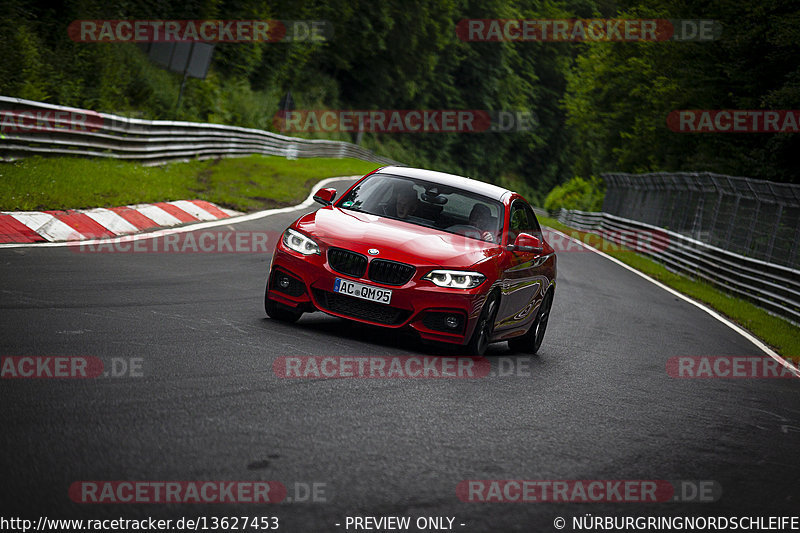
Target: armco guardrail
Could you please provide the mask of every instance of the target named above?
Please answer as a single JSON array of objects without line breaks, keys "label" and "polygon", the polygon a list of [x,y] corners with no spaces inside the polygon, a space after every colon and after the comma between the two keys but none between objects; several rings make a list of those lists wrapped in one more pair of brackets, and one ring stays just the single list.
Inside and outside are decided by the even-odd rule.
[{"label": "armco guardrail", "polygon": [[782,183],[703,172],[663,172],[646,174],[602,173],[606,186],[606,193],[602,211],[614,215],[664,228],[722,249],[794,269],[800,267],[800,184]]},{"label": "armco guardrail", "polygon": [[102,157],[139,161],[145,164],[154,165],[179,160],[231,157],[259,154],[296,158],[322,157],[339,158],[349,157],[378,163],[397,164],[390,159],[381,157],[362,147],[341,141],[303,139],[285,136],[262,130],[216,124],[137,119],[15,98],[0,96],[0,107],[3,117],[0,139],[0,158],[6,162],[35,155],[52,156],[79,156]]},{"label": "armco guardrail", "polygon": [[796,325],[800,325],[800,271],[748,257],[712,246],[673,231],[605,213],[587,212],[561,209],[558,215],[559,222],[577,229],[597,233],[616,244],[629,245],[634,241],[636,250],[657,259],[670,269],[703,280],[739,297],[750,301],[772,313],[788,320]]}]

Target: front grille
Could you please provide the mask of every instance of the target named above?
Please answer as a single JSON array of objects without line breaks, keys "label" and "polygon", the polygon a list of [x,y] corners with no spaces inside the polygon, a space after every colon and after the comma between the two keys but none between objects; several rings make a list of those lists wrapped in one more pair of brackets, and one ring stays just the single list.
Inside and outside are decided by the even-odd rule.
[{"label": "front grille", "polygon": [[367,266],[367,260],[366,256],[350,251],[338,248],[332,248],[328,250],[328,262],[331,268],[337,272],[359,278],[363,276]]},{"label": "front grille", "polygon": [[366,320],[387,325],[395,325],[403,323],[408,317],[411,312],[377,303],[349,296],[313,288],[314,297],[321,306],[332,312],[358,319]]},{"label": "front grille", "polygon": [[368,275],[369,279],[373,281],[389,285],[403,285],[409,281],[413,276],[415,272],[415,267],[402,263],[380,259],[374,259],[370,262]]}]

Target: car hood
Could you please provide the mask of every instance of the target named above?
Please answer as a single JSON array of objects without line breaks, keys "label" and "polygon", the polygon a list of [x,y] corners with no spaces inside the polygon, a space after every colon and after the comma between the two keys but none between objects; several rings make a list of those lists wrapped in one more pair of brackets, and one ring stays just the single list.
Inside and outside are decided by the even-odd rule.
[{"label": "car hood", "polygon": [[[502,250],[498,244],[485,242],[459,235],[384,217],[329,206],[300,218],[294,225],[299,230],[316,238],[326,245],[338,247],[381,258],[415,264],[429,264],[452,268],[465,268],[494,255],[499,254]],[[369,249],[378,249],[378,255],[369,254]]]}]

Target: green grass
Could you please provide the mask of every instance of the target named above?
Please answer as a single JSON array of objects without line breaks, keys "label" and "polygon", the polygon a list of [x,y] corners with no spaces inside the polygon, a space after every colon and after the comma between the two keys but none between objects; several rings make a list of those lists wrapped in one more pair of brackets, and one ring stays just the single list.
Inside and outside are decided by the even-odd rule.
[{"label": "green grass", "polygon": [[248,211],[296,204],[306,198],[312,186],[321,179],[328,177],[365,174],[381,165],[353,159],[329,159],[317,158],[290,160],[279,157],[254,155],[249,157],[175,163],[154,167],[146,167],[136,163],[109,159],[55,158],[34,157],[11,163],[0,163],[0,211],[23,211],[120,206],[128,204],[185,199],[204,199],[235,210]]},{"label": "green grass", "polygon": [[543,217],[538,217],[542,224],[562,232],[585,243],[590,244],[611,256],[676,290],[716,310],[741,326],[763,341],[784,357],[796,363],[800,357],[800,329],[785,320],[770,314],[748,301],[728,295],[708,283],[691,279],[685,276],[671,272],[658,262],[594,235],[588,239],[584,237],[587,233],[568,227],[554,219]]}]

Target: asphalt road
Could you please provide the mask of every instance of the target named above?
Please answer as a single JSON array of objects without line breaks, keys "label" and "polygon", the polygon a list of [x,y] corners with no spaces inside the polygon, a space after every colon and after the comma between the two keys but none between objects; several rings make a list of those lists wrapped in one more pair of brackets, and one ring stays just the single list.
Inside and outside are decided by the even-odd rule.
[{"label": "asphalt road", "polygon": [[[553,520],[578,516],[696,515],[733,516],[797,515],[800,508],[800,385],[796,379],[673,379],[664,369],[669,357],[690,355],[763,356],[754,345],[709,315],[595,253],[560,253],[558,287],[546,338],[538,357],[510,354],[505,343],[491,346],[492,375],[481,379],[281,379],[272,370],[276,357],[296,355],[459,355],[455,352],[315,313],[290,326],[264,317],[263,287],[270,256],[262,253],[79,253],[67,248],[0,249],[0,356],[95,356],[104,361],[140,365],[134,376],[91,379],[0,379],[2,415],[0,503],[3,517],[102,518],[229,516],[277,516],[283,531],[345,531],[346,516],[453,517],[456,531],[555,531]],[[715,502],[667,503],[466,503],[456,497],[458,482],[479,479],[578,480],[706,480],[722,490]],[[273,480],[287,486],[290,500],[279,504],[87,504],[70,501],[69,485],[81,480]],[[277,235],[298,215],[298,211],[222,228]],[[312,483],[318,483],[317,501],[298,501]]]}]

